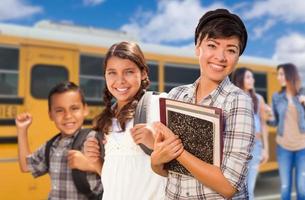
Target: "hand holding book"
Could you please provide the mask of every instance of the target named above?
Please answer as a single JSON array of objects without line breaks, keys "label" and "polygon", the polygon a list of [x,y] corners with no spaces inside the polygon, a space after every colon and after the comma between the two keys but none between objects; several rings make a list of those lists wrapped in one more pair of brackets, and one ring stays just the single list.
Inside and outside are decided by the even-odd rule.
[{"label": "hand holding book", "polygon": [[154,150],[154,154],[158,154],[159,155],[154,155],[158,158],[154,164],[160,165],[168,162],[172,160],[177,158],[183,151],[183,146],[181,141],[178,136],[174,135],[171,131],[170,129],[169,129],[161,123],[160,122],[156,122],[153,126],[154,128],[157,132],[155,136]]},{"label": "hand holding book", "polygon": [[[160,98],[160,116],[161,122],[165,124],[169,129],[181,139],[185,150],[202,160],[210,164],[220,166],[222,150],[222,131],[223,127],[222,122],[222,112],[220,108],[202,106],[178,101],[164,98]],[[172,160],[165,165],[166,169],[182,174],[191,175],[178,161]]]}]

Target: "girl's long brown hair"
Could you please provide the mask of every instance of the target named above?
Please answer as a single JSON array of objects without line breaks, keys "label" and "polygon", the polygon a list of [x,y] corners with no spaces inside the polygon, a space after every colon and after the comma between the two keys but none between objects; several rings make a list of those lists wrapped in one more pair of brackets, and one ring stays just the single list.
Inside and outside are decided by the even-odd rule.
[{"label": "girl's long brown hair", "polygon": [[[148,67],[145,61],[144,55],[140,48],[136,43],[123,41],[125,42],[120,42],[115,44],[110,47],[105,57],[104,62],[104,77],[107,66],[107,63],[110,58],[114,56],[123,59],[127,59],[131,61],[137,65],[141,72],[147,72],[147,78],[141,81],[140,87],[138,91],[131,101],[124,106],[123,107],[116,116],[118,120],[123,132],[125,129],[126,121],[132,119],[134,116],[135,110],[138,102],[148,87],[150,83],[148,76]],[[110,131],[110,128],[112,124],[112,118],[115,117],[114,109],[112,107],[112,101],[114,97],[109,91],[105,83],[104,94],[103,99],[105,107],[102,113],[95,117],[93,127],[93,129],[102,132],[106,134]]]},{"label": "girl's long brown hair", "polygon": [[[299,74],[297,68],[294,64],[290,63],[284,63],[286,64],[281,64],[277,66],[277,72],[279,69],[283,69],[285,77],[286,82],[287,80],[287,85],[291,88],[294,95],[298,95],[297,94],[299,91],[301,86],[301,82]],[[287,88],[286,88],[287,86],[281,88],[280,92],[284,92]]]},{"label": "girl's long brown hair", "polygon": [[[243,90],[245,90],[244,81],[246,72],[249,71],[253,74],[253,71],[251,69],[244,67],[239,67],[241,68],[237,68],[232,75],[232,81],[235,85]],[[255,93],[254,89],[252,89],[248,91],[250,96],[252,99],[253,104],[254,108],[254,112],[257,113],[258,109],[258,99]]]}]

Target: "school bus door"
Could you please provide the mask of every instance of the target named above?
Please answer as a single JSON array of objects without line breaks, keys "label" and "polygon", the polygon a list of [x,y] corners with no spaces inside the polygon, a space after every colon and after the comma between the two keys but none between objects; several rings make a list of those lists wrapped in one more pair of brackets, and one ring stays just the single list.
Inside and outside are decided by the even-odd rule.
[{"label": "school bus door", "polygon": [[[29,130],[28,136],[31,150],[32,152],[58,132],[53,123],[49,120],[47,98],[49,90],[56,84],[61,81],[70,80],[78,83],[78,53],[75,49],[59,48],[53,48],[42,46],[23,45],[22,48],[23,56],[21,64],[21,67],[26,78],[24,84],[21,88],[25,90],[25,96],[24,100],[25,110],[31,113],[33,118],[32,124]],[[46,199],[50,189],[49,176],[44,176],[37,179],[31,178],[31,175],[27,174],[30,178],[28,188],[28,192],[27,196],[31,195],[31,199]]]}]

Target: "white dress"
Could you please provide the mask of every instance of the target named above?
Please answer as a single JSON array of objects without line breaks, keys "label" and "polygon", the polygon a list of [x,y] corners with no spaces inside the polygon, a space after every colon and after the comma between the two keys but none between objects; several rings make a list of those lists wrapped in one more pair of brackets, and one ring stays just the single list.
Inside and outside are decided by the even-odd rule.
[{"label": "white dress", "polygon": [[152,171],[150,157],[143,152],[139,145],[135,144],[131,135],[130,130],[133,126],[133,120],[127,122],[125,132],[120,132],[121,128],[117,120],[113,118],[112,123],[112,132],[106,136],[105,153],[105,159],[102,170],[101,177],[104,189],[103,200],[160,200],[165,198],[165,192],[166,178],[159,176]]}]

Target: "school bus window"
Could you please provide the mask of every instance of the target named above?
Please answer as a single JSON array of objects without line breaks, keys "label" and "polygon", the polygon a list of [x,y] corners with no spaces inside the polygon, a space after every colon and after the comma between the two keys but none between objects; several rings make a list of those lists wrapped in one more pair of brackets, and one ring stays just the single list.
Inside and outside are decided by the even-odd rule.
[{"label": "school bus window", "polygon": [[168,92],[174,87],[185,84],[189,84],[193,82],[199,77],[200,73],[199,67],[196,65],[187,65],[169,64],[165,64],[165,92]]},{"label": "school bus window", "polygon": [[0,69],[5,70],[13,70],[17,71],[18,70],[19,56],[19,49],[10,48],[6,47],[0,47]]},{"label": "school bus window", "polygon": [[103,66],[104,58],[102,57],[85,55],[81,55],[80,58],[80,74],[83,75],[92,75],[103,76]]},{"label": "school bus window", "polygon": [[80,58],[80,86],[84,92],[86,100],[90,102],[100,102],[102,99],[103,90],[105,82],[104,78],[103,77],[103,63],[104,59],[105,58],[96,56],[88,55],[81,55]]},{"label": "school bus window", "polygon": [[33,97],[40,99],[46,99],[48,96],[48,94],[52,87],[53,87],[60,82],[68,80],[68,73],[67,69],[63,66],[53,65],[38,64],[38,65],[33,66],[31,73],[31,93]]},{"label": "school bus window", "polygon": [[86,100],[91,101],[101,101],[102,97],[102,91],[104,87],[104,81],[97,78],[95,80],[95,77],[83,76],[80,80],[80,86],[84,92]]},{"label": "school bus window", "polygon": [[18,92],[17,92],[18,74],[13,72],[7,72],[0,70],[0,98],[3,97],[16,97]]},{"label": "school bus window", "polygon": [[267,77],[266,73],[254,72],[255,86],[255,88],[256,92],[263,96],[265,101],[267,102],[268,98],[267,97],[268,93],[267,92]]},{"label": "school bus window", "polygon": [[147,62],[149,70],[149,75],[150,85],[149,90],[156,91],[158,91],[158,74],[159,72],[158,67],[158,63],[157,63],[153,61],[149,61]]},{"label": "school bus window", "polygon": [[3,97],[16,97],[18,93],[18,73],[19,53],[19,49],[13,48],[4,47],[0,47],[0,98]]}]

